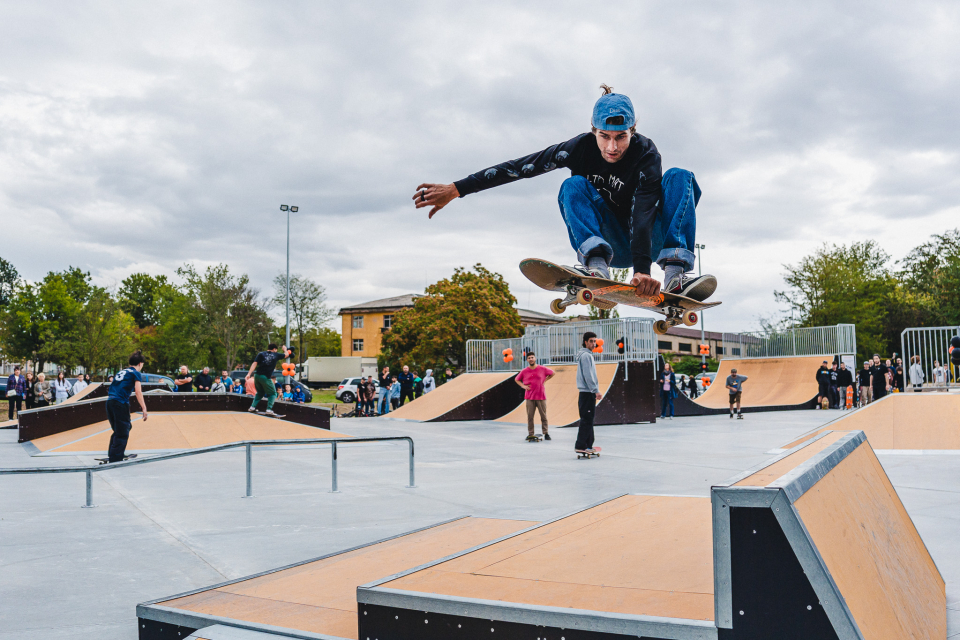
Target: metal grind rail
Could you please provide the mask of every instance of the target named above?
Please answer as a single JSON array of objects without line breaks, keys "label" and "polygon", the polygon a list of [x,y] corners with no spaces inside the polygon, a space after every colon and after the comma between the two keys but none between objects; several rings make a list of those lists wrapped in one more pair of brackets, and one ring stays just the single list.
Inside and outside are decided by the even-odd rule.
[{"label": "metal grind rail", "polygon": [[261,440],[244,441],[146,457],[133,459],[115,463],[86,466],[64,467],[16,468],[0,469],[0,475],[13,475],[67,473],[86,473],[86,503],[83,508],[93,508],[92,477],[93,473],[116,470],[132,466],[244,447],[246,447],[246,498],[252,498],[252,451],[255,446],[295,445],[312,444],[331,444],[332,482],[331,493],[339,492],[337,475],[338,457],[338,443],[383,442],[403,440],[408,442],[409,480],[408,488],[416,488],[415,481],[414,443],[412,438],[404,436],[384,437]]}]

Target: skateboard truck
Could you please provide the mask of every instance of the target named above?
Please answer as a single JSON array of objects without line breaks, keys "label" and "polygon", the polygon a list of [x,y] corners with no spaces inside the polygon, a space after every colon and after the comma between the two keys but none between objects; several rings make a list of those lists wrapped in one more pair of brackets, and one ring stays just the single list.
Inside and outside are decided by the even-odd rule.
[{"label": "skateboard truck", "polygon": [[[666,312],[666,319],[657,321],[653,325],[654,332],[660,335],[666,334],[669,328],[681,324],[689,327],[696,325],[699,320],[699,316],[697,312],[693,310],[686,310],[676,307],[667,307]],[[659,297],[661,304],[663,299],[662,293]]]},{"label": "skateboard truck", "polygon": [[554,314],[559,315],[569,306],[575,303],[583,305],[588,305],[593,301],[594,295],[590,289],[576,286],[573,284],[566,284],[566,290],[567,294],[565,298],[553,300],[550,304],[550,309]]}]

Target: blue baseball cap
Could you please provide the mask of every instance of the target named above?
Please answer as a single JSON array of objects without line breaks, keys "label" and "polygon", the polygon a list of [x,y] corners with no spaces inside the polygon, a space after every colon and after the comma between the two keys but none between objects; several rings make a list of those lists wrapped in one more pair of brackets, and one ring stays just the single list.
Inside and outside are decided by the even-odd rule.
[{"label": "blue baseball cap", "polygon": [[[636,122],[633,104],[627,96],[620,94],[611,93],[601,96],[596,102],[593,111],[592,124],[597,130],[618,131],[627,130],[634,126]],[[619,116],[623,118],[623,124],[609,124],[608,120]]]}]

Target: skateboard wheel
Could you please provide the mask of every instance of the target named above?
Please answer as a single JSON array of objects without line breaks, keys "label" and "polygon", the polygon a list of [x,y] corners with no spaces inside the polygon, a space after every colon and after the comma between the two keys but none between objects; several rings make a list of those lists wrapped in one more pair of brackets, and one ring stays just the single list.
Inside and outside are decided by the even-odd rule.
[{"label": "skateboard wheel", "polygon": [[698,323],[699,318],[698,314],[694,311],[686,311],[682,317],[682,321],[684,325],[689,326],[693,326]]},{"label": "skateboard wheel", "polygon": [[585,305],[589,304],[594,298],[593,293],[588,289],[582,289],[578,291],[576,296],[579,304]]},{"label": "skateboard wheel", "polygon": [[665,335],[670,327],[667,322],[663,320],[659,320],[654,323],[653,328],[654,332],[659,335]]},{"label": "skateboard wheel", "polygon": [[550,304],[550,309],[554,314],[559,315],[563,313],[566,307],[562,303],[562,299],[554,299]]}]

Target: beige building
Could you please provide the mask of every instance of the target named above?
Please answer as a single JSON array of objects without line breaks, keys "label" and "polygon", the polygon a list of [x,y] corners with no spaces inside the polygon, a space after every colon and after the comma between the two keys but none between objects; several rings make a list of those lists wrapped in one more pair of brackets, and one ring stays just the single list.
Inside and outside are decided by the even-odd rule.
[{"label": "beige building", "polygon": [[[701,333],[699,329],[682,327],[671,327],[665,335],[657,335],[658,345],[658,352],[662,355],[686,356],[690,355],[699,357],[699,346],[701,342]],[[719,359],[725,356],[722,339],[723,334],[719,332],[705,332],[704,339],[710,347],[710,357]]]},{"label": "beige building", "polygon": [[[407,294],[390,298],[372,301],[340,309],[342,328],[341,334],[342,338],[341,353],[342,357],[375,357],[380,354],[382,334],[389,330],[392,325],[394,315],[402,309],[412,307],[418,294]],[[523,326],[557,324],[565,320],[552,315],[524,309],[517,309]]]}]

